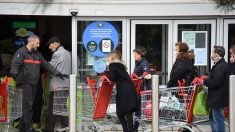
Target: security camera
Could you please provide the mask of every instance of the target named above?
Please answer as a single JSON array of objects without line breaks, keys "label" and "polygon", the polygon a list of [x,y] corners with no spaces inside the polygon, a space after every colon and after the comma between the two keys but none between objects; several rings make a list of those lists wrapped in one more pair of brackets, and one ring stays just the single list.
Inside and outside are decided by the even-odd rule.
[{"label": "security camera", "polygon": [[77,16],[78,12],[78,10],[76,9],[70,9],[70,14],[73,16]]}]

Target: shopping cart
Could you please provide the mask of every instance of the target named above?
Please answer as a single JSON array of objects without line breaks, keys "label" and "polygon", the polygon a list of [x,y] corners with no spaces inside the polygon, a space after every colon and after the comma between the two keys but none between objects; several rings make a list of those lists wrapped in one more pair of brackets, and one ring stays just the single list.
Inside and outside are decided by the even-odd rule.
[{"label": "shopping cart", "polygon": [[[88,128],[92,131],[103,131],[104,129],[102,125],[113,124],[109,122],[111,121],[109,120],[105,120],[107,113],[108,106],[110,106],[110,101],[111,97],[114,97],[113,89],[114,85],[105,75],[102,75],[98,80],[92,79],[89,77],[87,77],[87,80],[89,87],[84,86],[80,88],[77,89],[77,96],[78,100],[77,107],[77,116],[80,120],[81,127],[83,130],[81,131],[86,131],[83,129],[85,129],[84,125],[89,126]],[[113,105],[113,100],[112,103]]]},{"label": "shopping cart", "polygon": [[[159,106],[159,122],[160,130],[163,129],[171,127],[188,128],[186,129],[192,130],[190,126],[193,120],[193,114],[192,114],[195,95],[196,94],[195,89],[197,87],[191,86],[187,86],[189,87],[176,87],[159,89],[159,101],[160,99]],[[141,107],[142,115],[141,119],[144,125],[143,127],[142,125],[142,129],[147,131],[151,129],[149,126],[147,129],[147,125],[146,122],[151,122],[152,118],[152,104],[151,100],[152,96],[151,90],[147,90],[149,91],[143,91],[139,94],[141,94]]]},{"label": "shopping cart", "polygon": [[10,127],[14,120],[19,119],[22,115],[22,94],[23,90],[21,89],[16,89],[16,87],[12,85],[10,85],[10,81],[11,79],[7,77],[6,77],[1,81],[0,86],[0,123],[2,124],[0,129],[4,131],[8,131],[13,128]]},{"label": "shopping cart", "polygon": [[[53,91],[53,115],[61,116],[66,117],[70,116],[69,115],[68,113],[69,107],[69,101],[68,103],[69,99],[69,91],[68,87],[58,87],[56,91]],[[69,129],[69,127],[64,127],[66,128],[60,128],[55,131],[60,132],[68,131]]]},{"label": "shopping cart", "polygon": [[[194,116],[193,114],[193,110],[195,99],[197,92],[201,85],[201,80],[205,78],[204,77],[200,78],[196,78],[192,81],[192,85],[190,86],[185,86],[185,81],[178,81],[179,87],[163,88],[159,88],[159,130],[165,130],[168,128],[172,128],[172,130],[175,126],[178,130],[189,129],[187,130],[194,131],[191,126],[194,126],[197,130],[202,131],[203,131],[198,125],[197,123],[208,121],[208,116]],[[140,92],[141,96],[141,110],[142,114],[141,121],[143,131],[151,131],[151,124],[147,122],[151,122],[152,118],[152,92],[153,91],[149,90],[148,91],[144,91]]]}]

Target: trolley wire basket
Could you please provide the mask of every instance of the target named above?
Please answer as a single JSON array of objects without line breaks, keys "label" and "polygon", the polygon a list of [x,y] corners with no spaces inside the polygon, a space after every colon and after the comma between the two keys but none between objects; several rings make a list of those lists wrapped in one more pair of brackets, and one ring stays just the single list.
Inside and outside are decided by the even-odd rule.
[{"label": "trolley wire basket", "polygon": [[69,95],[69,91],[67,87],[59,87],[57,91],[53,91],[53,114],[56,115],[64,116],[68,116],[68,109],[69,111],[68,107]]},{"label": "trolley wire basket", "polygon": [[10,129],[10,125],[12,124],[14,120],[19,119],[22,115],[22,95],[23,91],[22,89],[18,89],[14,86],[10,86],[8,82],[4,81],[1,81],[0,86],[0,123],[7,125],[6,126],[6,127],[0,129],[4,129],[6,130]]},{"label": "trolley wire basket", "polygon": [[78,87],[77,88],[77,124],[82,127],[80,127],[80,131],[87,131],[85,130],[86,128],[92,131],[103,131],[104,129],[102,125],[106,124],[105,120],[107,112],[108,107],[110,103],[110,100],[112,96],[113,92],[112,92],[114,84],[110,82],[108,78],[104,75],[102,76],[101,76],[99,80],[95,80],[88,77],[87,78],[88,85],[84,84]]}]

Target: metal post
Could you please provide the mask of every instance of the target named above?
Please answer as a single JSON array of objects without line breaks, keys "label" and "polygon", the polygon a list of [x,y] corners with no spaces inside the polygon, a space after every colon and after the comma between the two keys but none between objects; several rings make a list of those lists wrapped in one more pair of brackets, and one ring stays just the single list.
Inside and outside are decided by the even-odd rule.
[{"label": "metal post", "polygon": [[229,122],[230,132],[235,132],[235,124],[234,126],[235,122],[235,106],[234,104],[235,98],[234,94],[235,96],[235,75],[230,75],[229,88],[229,103],[230,101],[229,108]]},{"label": "metal post", "polygon": [[69,94],[70,100],[69,104],[70,102],[69,115],[69,132],[76,132],[76,75],[70,75],[70,90],[69,88],[70,93]]},{"label": "metal post", "polygon": [[77,25],[76,16],[72,16],[72,74],[77,75]]},{"label": "metal post", "polygon": [[159,126],[159,121],[158,123],[159,115],[158,113],[159,109],[159,102],[158,104],[159,100],[158,96],[159,94],[159,76],[157,75],[153,75],[152,78],[152,132],[158,132]]}]

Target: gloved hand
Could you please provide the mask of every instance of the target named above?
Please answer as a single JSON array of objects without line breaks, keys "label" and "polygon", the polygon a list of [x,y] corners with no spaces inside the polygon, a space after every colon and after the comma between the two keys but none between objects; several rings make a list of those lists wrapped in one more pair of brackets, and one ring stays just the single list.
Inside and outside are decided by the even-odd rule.
[{"label": "gloved hand", "polygon": [[65,79],[63,78],[67,78],[67,80],[69,76],[67,74],[63,74],[59,72],[55,75],[57,76],[63,80]]},{"label": "gloved hand", "polygon": [[14,80],[16,80],[18,76],[18,73],[13,73],[12,76]]},{"label": "gloved hand", "polygon": [[143,77],[146,79],[151,79],[152,78],[151,74],[148,74]]},{"label": "gloved hand", "polygon": [[204,80],[208,77],[204,75],[203,74],[200,78],[200,84],[203,85],[204,85]]}]

